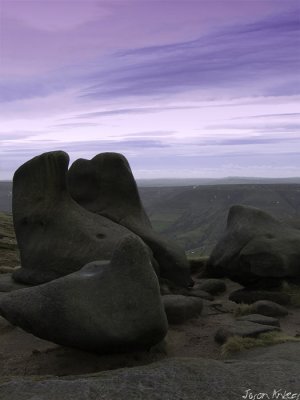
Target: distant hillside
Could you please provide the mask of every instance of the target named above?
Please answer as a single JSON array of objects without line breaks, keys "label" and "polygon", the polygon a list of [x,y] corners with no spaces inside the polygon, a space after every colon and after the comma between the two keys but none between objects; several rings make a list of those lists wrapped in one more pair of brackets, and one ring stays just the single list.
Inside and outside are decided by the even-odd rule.
[{"label": "distant hillside", "polygon": [[209,254],[224,230],[226,225],[226,221],[229,208],[235,204],[249,205],[263,209],[279,219],[284,220],[296,227],[300,227],[300,185],[290,184],[281,185],[255,184],[247,185],[228,185],[181,187],[151,188],[140,188],[141,197],[155,229],[165,235],[174,239],[191,254]]},{"label": "distant hillside", "polygon": [[[143,203],[155,229],[164,235],[174,239],[187,251],[191,254],[209,254],[225,229],[228,210],[234,204],[248,205],[260,208],[270,213],[278,219],[286,221],[295,227],[300,228],[300,184],[220,184],[218,185],[202,185],[151,187],[140,187],[139,189]],[[0,211],[11,212],[11,182],[0,182]]]},{"label": "distant hillside", "polygon": [[12,182],[6,181],[0,181],[0,212],[11,212],[11,204],[12,186]]},{"label": "distant hillside", "polygon": [[227,177],[223,178],[194,178],[176,179],[172,178],[154,179],[137,179],[138,187],[164,187],[169,186],[173,187],[182,186],[214,185],[243,184],[300,184],[300,177],[282,178],[268,178],[246,177]]}]

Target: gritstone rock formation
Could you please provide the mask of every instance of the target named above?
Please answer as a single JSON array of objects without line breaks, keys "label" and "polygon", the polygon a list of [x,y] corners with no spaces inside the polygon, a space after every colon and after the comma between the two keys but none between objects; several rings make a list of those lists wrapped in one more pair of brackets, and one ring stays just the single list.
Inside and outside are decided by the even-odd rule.
[{"label": "gritstone rock formation", "polygon": [[79,271],[44,284],[29,288],[17,290],[3,296],[0,301],[0,313],[13,324],[40,337],[60,344],[103,353],[149,348],[163,339],[167,331],[167,319],[162,305],[158,281],[152,266],[147,247],[140,239],[133,235],[122,240],[114,253],[111,261],[97,261],[90,263]]},{"label": "gritstone rock formation", "polygon": [[267,213],[255,208],[243,206],[232,206],[229,212],[226,232],[214,249],[208,262],[207,267],[209,274],[219,277],[225,276],[246,286],[259,284],[261,288],[268,285],[274,285],[282,279],[300,277],[300,266],[299,262],[300,254],[300,231],[286,226],[272,217]]},{"label": "gritstone rock formation", "polygon": [[136,184],[129,165],[125,157],[117,153],[104,153],[96,155],[92,160],[78,159],[73,163],[68,172],[68,183],[70,194],[81,206],[94,213],[108,218],[122,225],[141,237],[146,244],[152,249],[153,255],[159,266],[159,275],[172,281],[181,286],[187,286],[191,284],[189,266],[184,252],[174,243],[161,237],[158,233],[154,232],[141,202]]},{"label": "gritstone rock formation", "polygon": [[14,279],[25,283],[40,284],[76,271],[83,267],[86,263],[96,260],[106,260],[111,259],[112,254],[119,240],[132,233],[124,227],[102,216],[91,213],[81,207],[72,199],[67,190],[66,180],[69,158],[67,154],[61,151],[45,153],[32,159],[24,164],[15,172],[13,182],[13,214],[15,231],[19,248],[22,268],[13,273]]}]

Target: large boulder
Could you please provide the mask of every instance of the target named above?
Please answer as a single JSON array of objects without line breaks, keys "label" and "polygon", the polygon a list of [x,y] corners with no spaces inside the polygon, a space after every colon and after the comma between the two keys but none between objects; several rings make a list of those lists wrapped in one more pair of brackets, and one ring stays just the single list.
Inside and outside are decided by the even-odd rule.
[{"label": "large boulder", "polygon": [[134,349],[147,349],[163,339],[167,331],[167,321],[161,299],[158,280],[154,272],[146,245],[136,236],[132,235],[122,240],[114,253],[111,261],[97,261],[90,263],[79,271],[47,283],[29,288],[17,290],[3,296],[0,300],[0,314],[10,322],[39,337],[59,344],[102,353],[126,351]]},{"label": "large boulder", "polygon": [[20,253],[22,267],[14,272],[13,276],[15,280],[25,283],[38,284],[52,280],[78,270],[88,263],[94,260],[107,260],[111,258],[117,243],[131,233],[128,229],[102,216],[91,213],[77,204],[68,193],[66,180],[69,158],[67,154],[61,151],[57,151],[43,154],[32,159],[24,164],[15,172],[13,182],[13,217],[15,230]]},{"label": "large boulder", "polygon": [[153,231],[151,224],[142,204],[138,191],[137,186],[128,162],[123,155],[116,153],[103,153],[96,155],[92,160],[78,159],[73,163],[68,172],[68,183],[70,194],[81,206],[94,213],[108,218],[122,225],[141,237],[146,244],[150,247],[159,266],[159,275],[174,282],[180,286],[189,286],[191,283],[189,265],[186,257],[184,251],[179,248],[177,244],[160,236],[159,234]]},{"label": "large boulder", "polygon": [[269,285],[271,278],[273,283],[287,277],[300,277],[300,266],[299,262],[300,254],[300,230],[294,229],[287,226],[277,220],[265,212],[255,208],[243,206],[232,206],[229,212],[226,231],[224,235],[213,250],[207,265],[207,269],[210,275],[217,277],[222,277],[226,276],[246,286],[256,285],[258,281]]}]

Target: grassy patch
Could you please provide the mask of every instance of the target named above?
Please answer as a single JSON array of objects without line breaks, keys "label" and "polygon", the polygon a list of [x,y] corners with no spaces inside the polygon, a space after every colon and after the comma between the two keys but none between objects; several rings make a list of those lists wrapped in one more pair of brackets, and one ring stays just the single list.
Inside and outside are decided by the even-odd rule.
[{"label": "grassy patch", "polygon": [[285,281],[284,281],[281,288],[281,291],[289,295],[291,299],[291,305],[295,306],[296,307],[300,307],[300,286],[298,285],[292,284]]},{"label": "grassy patch", "polygon": [[300,338],[288,335],[281,332],[269,332],[260,334],[257,338],[234,336],[229,338],[221,347],[221,354],[225,357],[237,352],[257,347],[263,347],[282,343],[290,341],[295,342],[300,342]]},{"label": "grassy patch", "polygon": [[253,305],[249,304],[246,304],[242,303],[235,309],[234,314],[235,315],[233,316],[238,317],[246,315],[251,314],[254,312],[254,308]]}]

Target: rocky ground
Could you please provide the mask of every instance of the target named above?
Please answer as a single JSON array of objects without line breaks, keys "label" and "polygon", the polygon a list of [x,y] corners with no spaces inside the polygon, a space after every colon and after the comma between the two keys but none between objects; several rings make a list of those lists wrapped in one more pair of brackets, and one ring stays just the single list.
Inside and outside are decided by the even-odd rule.
[{"label": "rocky ground", "polygon": [[[170,324],[168,334],[164,342],[146,352],[138,352],[129,354],[99,355],[60,346],[38,338],[10,324],[4,319],[0,317],[0,399],[25,400],[29,399],[58,400],[134,399],[157,399],[161,400],[198,399],[240,399],[246,395],[246,390],[251,389],[252,393],[267,393],[270,399],[275,389],[288,392],[300,394],[299,378],[300,374],[300,342],[290,342],[224,355],[221,344],[215,341],[215,335],[220,328],[233,326],[236,322],[235,314],[238,305],[228,299],[229,295],[242,286],[229,280],[225,280],[226,291],[217,295],[211,300],[203,300],[204,305],[201,315],[179,324]],[[11,290],[18,289],[22,286],[13,283],[11,279],[11,269],[20,265],[10,216],[1,213],[0,239],[0,296]],[[281,330],[293,339],[300,335],[300,308],[287,305],[288,315],[279,318]]]}]

